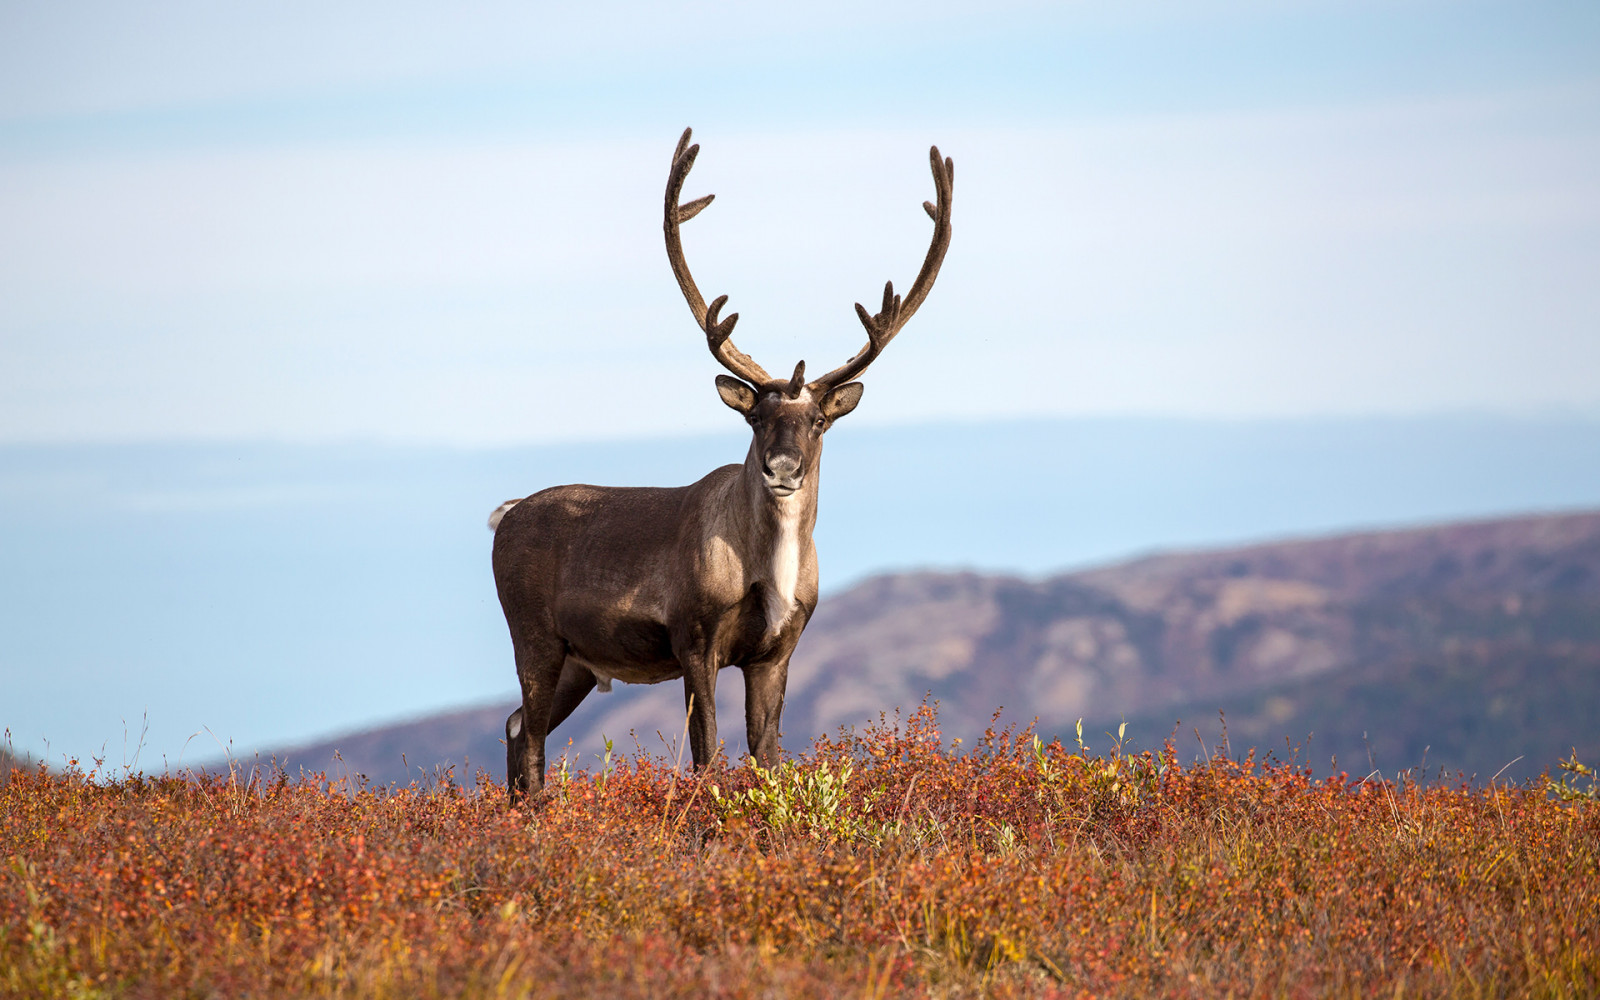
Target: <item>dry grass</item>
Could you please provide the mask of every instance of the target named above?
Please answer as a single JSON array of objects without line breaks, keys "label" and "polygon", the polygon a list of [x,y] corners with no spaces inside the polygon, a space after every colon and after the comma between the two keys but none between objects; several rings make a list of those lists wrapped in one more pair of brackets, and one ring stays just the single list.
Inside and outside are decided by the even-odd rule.
[{"label": "dry grass", "polygon": [[943,745],[927,708],[903,725],[816,744],[803,758],[765,775],[746,768],[685,779],[660,759],[620,760],[599,773],[555,773],[540,807],[516,811],[490,786],[370,791],[281,776],[193,779],[17,772],[0,792],[0,994],[19,997],[548,996],[1485,996],[1600,996],[1600,811],[1585,794],[1563,800],[1548,781],[1527,788],[1422,786],[1410,780],[1315,779],[1304,767],[1221,760],[1183,766],[1173,756],[1040,745],[1030,734],[997,733],[968,754]]}]

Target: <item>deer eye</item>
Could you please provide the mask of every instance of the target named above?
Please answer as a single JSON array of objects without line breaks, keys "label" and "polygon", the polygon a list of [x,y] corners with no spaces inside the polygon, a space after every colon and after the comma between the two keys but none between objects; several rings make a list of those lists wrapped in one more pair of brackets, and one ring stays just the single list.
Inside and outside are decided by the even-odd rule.
[{"label": "deer eye", "polygon": [[822,430],[826,422],[825,418],[819,416],[814,421],[814,429],[819,431]]}]

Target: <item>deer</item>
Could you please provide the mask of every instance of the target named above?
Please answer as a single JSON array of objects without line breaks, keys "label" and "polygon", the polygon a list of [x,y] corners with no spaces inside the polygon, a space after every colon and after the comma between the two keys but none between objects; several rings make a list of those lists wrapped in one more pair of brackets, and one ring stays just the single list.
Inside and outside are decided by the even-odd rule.
[{"label": "deer", "polygon": [[513,804],[543,791],[546,737],[596,688],[609,692],[614,681],[650,684],[683,679],[687,730],[695,770],[709,768],[719,752],[714,687],[719,670],[735,665],[744,673],[747,746],[752,760],[768,769],[776,764],[790,658],[818,602],[818,558],[813,540],[823,438],[834,422],[855,410],[864,390],[858,378],[924,303],[950,246],[953,161],[929,149],[937,203],[922,203],[935,228],[924,262],[904,298],[887,282],[877,313],[855,304],[868,342],[842,366],[807,382],[802,359],[788,379],[774,378],[730,339],[739,313],[720,318],[726,294],[706,305],[685,259],[679,228],[713,203],[713,194],[681,204],[682,187],[700,151],[686,128],[676,146],[666,186],[663,227],[669,265],[713,356],[729,373],[715,376],[718,397],[747,421],[752,438],[743,463],[721,466],[691,485],[671,488],[562,485],[503,503],[491,514],[493,578],[511,637],[522,702],[506,720],[508,794]]}]

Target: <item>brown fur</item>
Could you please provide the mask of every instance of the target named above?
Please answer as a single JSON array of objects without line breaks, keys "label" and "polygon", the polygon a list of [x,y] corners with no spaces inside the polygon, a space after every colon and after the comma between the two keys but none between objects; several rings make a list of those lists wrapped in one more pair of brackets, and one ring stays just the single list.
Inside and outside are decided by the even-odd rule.
[{"label": "brown fur", "polygon": [[720,467],[692,485],[676,488],[553,487],[495,510],[493,564],[498,593],[510,629],[523,703],[507,720],[508,786],[514,797],[543,788],[546,738],[603,679],[645,684],[683,678],[694,765],[709,766],[718,751],[714,682],[719,669],[736,665],[745,673],[747,741],[754,759],[769,767],[779,759],[779,728],[790,657],[816,605],[818,572],[813,539],[823,433],[858,404],[863,386],[848,380],[866,367],[926,296],[949,241],[950,162],[931,151],[939,208],[924,204],[936,224],[932,247],[905,304],[886,287],[883,311],[872,317],[856,306],[870,337],[867,347],[843,367],[807,384],[802,361],[788,380],[773,380],[729,339],[738,314],[717,320],[725,295],[706,308],[683,259],[678,227],[710,203],[710,196],[679,206],[678,193],[698,150],[687,129],[678,145],[667,191],[665,225],[669,262],[715,357],[739,378],[717,376],[718,394],[752,425],[752,442],[743,464]]}]

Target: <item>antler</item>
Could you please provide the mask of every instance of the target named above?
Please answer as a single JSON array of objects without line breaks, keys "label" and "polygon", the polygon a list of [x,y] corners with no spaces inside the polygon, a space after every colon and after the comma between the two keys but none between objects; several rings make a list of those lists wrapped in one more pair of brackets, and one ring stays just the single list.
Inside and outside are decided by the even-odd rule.
[{"label": "antler", "polygon": [[737,312],[719,322],[718,316],[727,299],[726,295],[717,297],[708,308],[695,283],[684,258],[680,234],[680,224],[691,219],[711,203],[715,195],[708,195],[685,204],[679,204],[682,186],[699,152],[699,144],[689,145],[692,129],[686,128],[677,145],[665,195],[664,230],[668,258],[680,288],[697,321],[706,335],[709,348],[720,363],[736,376],[758,388],[772,379],[767,372],[751,358],[736,348],[729,338],[738,318]]},{"label": "antler", "polygon": [[854,308],[868,335],[868,343],[844,365],[810,383],[814,391],[825,391],[855,378],[871,364],[922,304],[936,279],[951,238],[950,214],[953,182],[953,160],[941,157],[937,146],[930,148],[930,160],[937,193],[937,206],[925,201],[922,206],[935,224],[931,244],[921,269],[904,299],[894,293],[892,281],[886,282],[880,312],[871,316],[859,302]]}]

